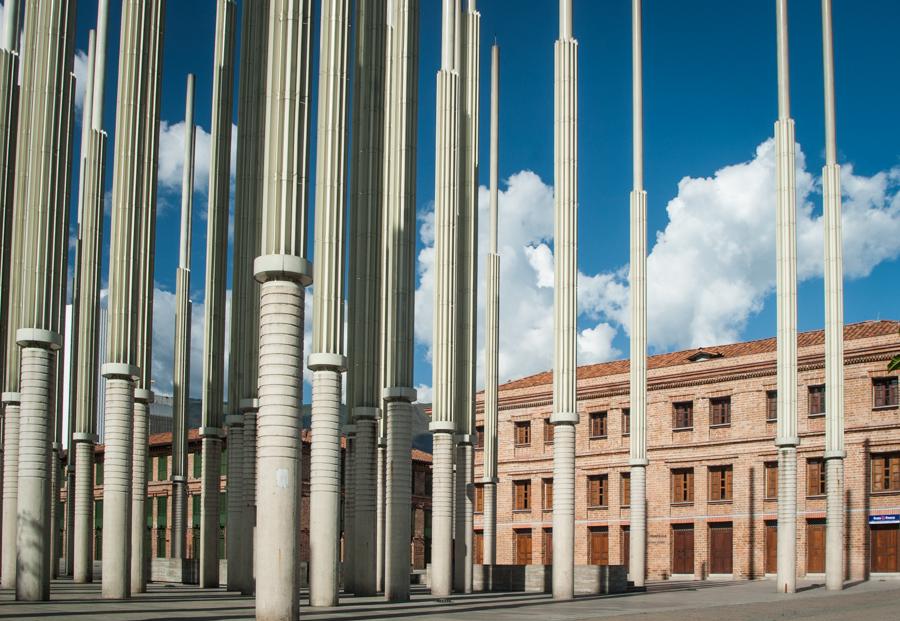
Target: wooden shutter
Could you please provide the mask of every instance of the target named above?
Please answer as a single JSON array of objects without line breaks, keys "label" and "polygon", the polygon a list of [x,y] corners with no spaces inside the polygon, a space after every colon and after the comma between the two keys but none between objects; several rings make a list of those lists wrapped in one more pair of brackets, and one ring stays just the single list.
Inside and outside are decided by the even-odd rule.
[{"label": "wooden shutter", "polygon": [[722,499],[722,470],[715,468],[711,468],[709,471],[709,496],[711,501],[717,501]]},{"label": "wooden shutter", "polygon": [[543,479],[543,508],[546,510],[552,510],[553,502],[553,483],[552,479]]},{"label": "wooden shutter", "polygon": [[872,456],[871,460],[872,466],[872,491],[885,491],[885,482],[884,477],[885,467],[885,457],[881,456]]},{"label": "wooden shutter", "polygon": [[766,463],[765,468],[766,477],[765,498],[777,498],[778,492],[778,470],[777,463]]},{"label": "wooden shutter", "polygon": [[479,484],[474,487],[475,494],[474,503],[474,511],[477,513],[483,513],[484,509],[484,489],[483,485]]},{"label": "wooden shutter", "polygon": [[594,507],[599,506],[599,479],[595,476],[588,477],[588,498],[589,506]]},{"label": "wooden shutter", "polygon": [[889,457],[889,481],[887,482],[886,489],[892,490],[896,490],[900,489],[900,456],[894,455]]},{"label": "wooden shutter", "polygon": [[622,431],[623,435],[630,435],[630,408],[625,408],[622,412]]},{"label": "wooden shutter", "polygon": [[525,490],[523,482],[515,482],[514,487],[514,506],[515,510],[525,510]]},{"label": "wooden shutter", "polygon": [[543,530],[543,565],[552,565],[553,553],[553,542],[552,529],[547,528]]},{"label": "wooden shutter", "polygon": [[812,459],[807,461],[807,496],[815,496],[822,495],[824,491],[821,481],[823,474],[823,464],[821,460],[816,459]]},{"label": "wooden shutter", "polygon": [[725,478],[724,485],[724,493],[725,495],[723,499],[730,500],[733,498],[733,467],[730,466],[725,468],[723,473]]},{"label": "wooden shutter", "polygon": [[555,429],[549,418],[544,420],[543,435],[544,443],[549,444],[553,443]]},{"label": "wooden shutter", "polygon": [[623,473],[621,480],[621,507],[630,506],[630,496],[631,492],[630,485],[630,473]]},{"label": "wooden shutter", "polygon": [[772,421],[777,420],[777,391],[772,390],[766,392],[766,415],[767,421]]}]

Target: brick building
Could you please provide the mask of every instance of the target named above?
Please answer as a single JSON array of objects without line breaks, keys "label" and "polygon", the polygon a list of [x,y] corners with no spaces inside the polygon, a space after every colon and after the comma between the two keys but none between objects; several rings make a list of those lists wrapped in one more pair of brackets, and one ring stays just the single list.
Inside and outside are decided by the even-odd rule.
[{"label": "brick building", "polygon": [[[657,355],[648,360],[648,570],[651,580],[674,576],[751,578],[775,571],[777,456],[775,444],[776,339],[763,340]],[[890,357],[900,351],[899,321],[879,321],[848,325],[845,330],[846,487],[846,576],[853,581],[875,573],[900,573],[900,410],[898,406],[898,374],[885,371]],[[627,359],[578,368],[579,423],[576,428],[576,564],[628,564],[629,531],[629,366]],[[545,372],[500,386],[497,552],[499,564],[550,563],[552,535],[552,374]],[[820,330],[799,335],[798,553],[798,575],[824,573],[824,336]],[[476,485],[476,561],[480,560],[481,492]],[[481,479],[482,453],[476,452],[476,482]],[[483,432],[483,408],[479,397],[477,430]]]},{"label": "brick building", "polygon": [[[147,466],[148,483],[147,524],[148,548],[151,558],[168,558],[171,548],[172,496],[171,432],[149,435],[150,448]],[[415,569],[424,569],[430,546],[431,492],[431,455],[422,451],[413,449],[413,476],[411,560]],[[194,558],[199,552],[201,473],[201,442],[196,428],[189,431],[187,475],[187,517],[188,531],[186,551],[187,558]],[[302,561],[309,561],[309,469],[310,434],[305,430],[303,446],[303,474],[300,552]],[[101,559],[103,523],[103,445],[97,445],[95,455],[95,506],[94,553],[96,561]],[[219,558],[228,558],[225,546],[225,530],[227,526],[227,437],[223,444],[222,469],[220,480],[220,509]],[[64,487],[61,491],[62,503],[67,499]]]}]

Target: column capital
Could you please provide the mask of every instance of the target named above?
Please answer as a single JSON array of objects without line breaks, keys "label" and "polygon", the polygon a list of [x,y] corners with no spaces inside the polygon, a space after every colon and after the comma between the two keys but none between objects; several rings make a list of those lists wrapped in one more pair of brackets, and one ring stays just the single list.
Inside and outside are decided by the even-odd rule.
[{"label": "column capital", "polygon": [[342,430],[345,435],[349,437],[355,435],[357,430],[356,425],[352,423],[345,423]]},{"label": "column capital", "polygon": [[104,378],[111,379],[122,379],[137,380],[140,376],[140,370],[137,366],[125,363],[115,362],[109,362],[102,365],[101,370],[101,374]]},{"label": "column capital", "polygon": [[824,460],[835,459],[841,459],[841,460],[846,458],[846,452],[843,450],[829,450],[824,453]]},{"label": "column capital", "polygon": [[550,419],[551,424],[555,425],[564,424],[569,424],[576,425],[579,421],[579,416],[578,412],[552,412]]},{"label": "column capital", "polygon": [[359,406],[352,409],[352,413],[354,420],[372,420],[372,421],[380,419],[381,415],[381,410],[375,407]]},{"label": "column capital", "polygon": [[0,398],[4,404],[9,405],[17,405],[21,403],[21,393],[17,392],[3,392]]},{"label": "column capital", "polygon": [[455,438],[457,445],[462,446],[470,446],[474,444],[474,436],[471,434],[459,433],[461,434],[456,434]]},{"label": "column capital", "polygon": [[225,417],[225,424],[227,428],[234,427],[243,427],[243,416],[240,414],[230,414]]},{"label": "column capital", "polygon": [[417,393],[416,389],[409,387],[385,387],[382,392],[383,399],[387,401],[405,401],[412,404],[417,398]]},{"label": "column capital", "polygon": [[483,477],[481,481],[483,484],[488,485],[497,485],[499,482],[499,478],[495,477]]},{"label": "column capital", "polygon": [[92,444],[96,444],[99,442],[99,438],[97,434],[82,432],[74,432],[72,436],[73,442],[87,442]]},{"label": "column capital", "polygon": [[333,353],[311,353],[308,357],[307,364],[308,368],[313,371],[322,370],[332,370],[342,372],[347,370],[347,357],[341,354]]},{"label": "column capital", "polygon": [[148,405],[154,402],[155,398],[154,393],[150,390],[145,389],[141,388],[136,388],[134,392],[134,401]]},{"label": "column capital", "polygon": [[429,424],[429,430],[433,433],[447,433],[454,434],[456,431],[456,424],[452,421],[442,421],[432,420]]},{"label": "column capital", "polygon": [[799,437],[793,436],[795,437],[780,438],[776,438],[775,443],[776,447],[781,448],[796,448],[799,444]]},{"label": "column capital", "polygon": [[240,400],[239,405],[239,409],[242,413],[255,412],[259,410],[259,400],[256,398],[246,398]]},{"label": "column capital", "polygon": [[199,436],[203,439],[221,439],[223,436],[223,431],[221,428],[215,427],[204,426],[199,428]]},{"label": "column capital", "polygon": [[62,339],[59,333],[48,330],[33,328],[21,328],[16,331],[16,336],[17,344],[21,347],[41,347],[52,350],[59,350],[62,345]]},{"label": "column capital", "polygon": [[647,467],[650,461],[646,458],[635,458],[629,460],[629,465],[632,467]]},{"label": "column capital", "polygon": [[183,475],[172,475],[170,480],[174,483],[183,483],[187,480],[185,476]]},{"label": "column capital", "polygon": [[305,286],[311,285],[313,281],[312,272],[312,263],[306,259],[295,255],[279,254],[258,256],[254,261],[254,275],[257,281],[261,283],[273,280],[294,280]]}]

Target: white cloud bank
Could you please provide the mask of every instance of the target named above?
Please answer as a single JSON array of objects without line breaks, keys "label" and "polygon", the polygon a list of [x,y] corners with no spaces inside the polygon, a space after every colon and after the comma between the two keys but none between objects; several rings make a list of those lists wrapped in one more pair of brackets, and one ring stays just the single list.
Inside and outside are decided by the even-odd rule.
[{"label": "white cloud bank", "polygon": [[[184,164],[185,130],[185,123],[182,121],[172,124],[164,120],[160,124],[158,178],[160,191],[174,192],[180,194]],[[209,188],[210,156],[211,133],[196,125],[195,147],[194,191],[206,194]],[[233,124],[232,129],[230,174],[233,182],[236,170],[237,154],[237,125]]]},{"label": "white cloud bank", "polygon": [[[774,143],[771,138],[758,146],[752,160],[724,167],[707,178],[684,177],[678,186],[678,193],[667,205],[668,222],[664,230],[648,240],[651,250],[648,259],[648,325],[650,346],[654,351],[738,341],[750,317],[761,310],[775,286],[775,176]],[[532,172],[524,171],[511,176],[500,196],[501,307],[500,314],[500,381],[548,369],[552,366],[553,189]],[[865,278],[877,264],[900,256],[900,166],[870,177],[855,174],[852,165],[842,166],[844,257],[845,278]],[[612,271],[593,274],[579,273],[579,309],[578,362],[582,364],[608,360],[621,354],[612,344],[620,330],[629,331],[628,264]],[[798,148],[797,179],[798,279],[820,278],[823,270],[822,216],[814,207],[813,197],[821,192],[820,179],[806,170],[805,156]],[[420,233],[424,246],[419,255],[419,282],[416,294],[416,337],[431,356],[434,253],[433,208],[422,215]],[[482,384],[484,269],[480,264],[478,284],[479,299],[478,382]],[[487,189],[479,189],[480,248],[487,248]]]}]

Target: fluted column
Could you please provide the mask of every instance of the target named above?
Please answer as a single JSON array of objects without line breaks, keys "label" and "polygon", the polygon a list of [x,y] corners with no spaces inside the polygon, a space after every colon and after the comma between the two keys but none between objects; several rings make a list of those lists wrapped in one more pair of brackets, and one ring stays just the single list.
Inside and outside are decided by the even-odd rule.
[{"label": "fluted column", "polygon": [[577,42],[572,36],[571,0],[560,0],[560,35],[555,47],[555,213],[554,252],[555,256],[553,406],[551,421],[555,426],[553,453],[554,458],[553,531],[553,595],[556,600],[571,599],[574,595],[574,494],[575,472],[575,427],[579,418],[576,401],[577,271]]},{"label": "fluted column", "polygon": [[239,546],[238,542],[248,536],[243,520],[244,494],[243,478],[244,470],[243,462],[244,456],[244,422],[242,414],[229,414],[226,418],[228,450],[226,467],[229,474],[227,481],[227,490],[226,547],[228,562],[227,566],[232,570],[226,572],[228,590],[239,590],[243,584],[241,578],[248,567],[250,561],[244,555],[245,548]]},{"label": "fluted column", "polygon": [[837,162],[832,21],[831,0],[822,1],[825,129],[826,162],[823,171],[825,318],[826,427],[825,434],[826,485],[826,587],[830,590],[842,590],[844,577],[844,490],[843,461],[845,457],[844,444],[844,366],[843,343],[843,275],[840,170]]},{"label": "fluted column", "polygon": [[[3,40],[0,44],[0,314],[3,318],[0,322],[0,380],[3,384],[3,390],[18,390],[18,354],[15,339],[15,319],[19,302],[16,293],[19,287],[20,278],[17,272],[11,269],[13,237],[21,218],[14,217],[14,192],[17,143],[19,89],[18,81],[19,65],[18,45],[19,41],[19,0],[8,0],[5,4]],[[18,396],[14,405],[7,406],[6,401],[0,402],[0,438],[4,464],[2,473],[3,507],[0,517],[0,583],[5,588],[13,588],[15,577],[15,525],[17,478],[17,464],[10,464],[15,475],[8,473],[6,467],[9,452],[18,456]],[[9,424],[9,418],[15,419]],[[8,407],[11,414],[6,414]],[[7,383],[7,378],[13,385]]]},{"label": "fluted column", "polygon": [[457,508],[454,522],[454,588],[457,592],[468,593],[472,592],[473,499],[474,447],[473,437],[474,429],[475,357],[476,338],[475,319],[477,304],[476,279],[477,275],[478,155],[480,56],[480,14],[476,11],[476,0],[468,0],[468,6],[460,24],[461,54],[460,188],[460,199],[457,249],[458,255],[457,298],[458,343],[456,354],[457,373],[455,410],[457,414],[455,502]]},{"label": "fluted column", "polygon": [[259,317],[259,288],[253,277],[252,262],[259,252],[259,221],[261,213],[263,164],[262,159],[265,125],[265,87],[269,1],[243,3],[238,102],[238,132],[234,218],[234,243],[228,397],[229,415],[242,417],[241,471],[236,471],[237,464],[230,461],[237,452],[231,440],[229,454],[229,488],[233,483],[241,485],[242,507],[232,506],[229,492],[228,532],[240,534],[228,542],[229,570],[227,575],[229,587],[248,595],[253,593],[253,530],[255,522],[255,484],[256,434],[255,403],[257,392],[258,335]]},{"label": "fluted column", "polygon": [[460,79],[457,48],[458,0],[442,0],[442,65],[437,75],[435,189],[435,281],[433,359],[433,375],[434,397],[430,427],[434,437],[434,451],[432,529],[432,564],[431,593],[440,598],[449,597],[452,588],[453,488],[454,436],[457,426],[454,408],[457,382],[456,353],[458,326],[455,313],[457,297],[457,222],[460,199]]},{"label": "fluted column", "polygon": [[17,510],[18,486],[19,432],[21,395],[17,392],[2,392],[4,411],[3,495],[2,566],[0,570],[2,574],[2,588],[9,589],[15,588],[16,566]]},{"label": "fluted column", "polygon": [[313,341],[308,364],[313,373],[312,388],[312,437],[310,467],[310,606],[333,606],[337,604],[339,583],[339,530],[341,463],[340,428],[341,381],[347,362],[343,349],[343,307],[346,151],[347,105],[347,33],[349,29],[349,0],[321,0],[321,16],[317,157],[316,173],[315,278],[313,313]]},{"label": "fluted column", "polygon": [[778,103],[779,117],[775,125],[776,169],[777,359],[777,430],[775,443],[778,448],[778,521],[777,544],[777,592],[792,593],[796,590],[797,448],[799,441],[797,430],[797,288],[795,147],[794,122],[790,115],[787,0],[776,0],[778,68]]},{"label": "fluted column", "polygon": [[301,482],[301,411],[305,287],[311,283],[311,266],[306,258],[311,22],[312,0],[271,0],[268,25],[269,52],[265,104],[266,120],[260,256],[254,262],[255,277],[261,284],[259,306],[259,361],[257,431],[257,519],[255,561],[256,573],[256,618],[260,621],[296,620],[299,610],[299,534]]},{"label": "fluted column", "polygon": [[376,423],[377,434],[376,463],[376,548],[375,552],[376,562],[376,571],[375,575],[376,591],[383,591],[384,587],[385,552],[385,499],[386,483],[385,474],[387,445],[386,430],[386,417],[382,416]]},{"label": "fluted column", "polygon": [[187,460],[188,404],[190,396],[191,317],[192,305],[190,298],[192,221],[192,210],[195,160],[195,139],[194,106],[195,80],[193,74],[188,74],[186,84],[184,164],[182,174],[182,195],[179,244],[179,264],[176,274],[176,307],[173,375],[172,508],[172,534],[170,556],[176,559],[184,559],[186,555],[187,511]]},{"label": "fluted column", "polygon": [[218,537],[219,531],[220,462],[221,458],[224,388],[225,289],[230,178],[230,161],[234,68],[234,47],[236,8],[235,0],[218,0],[217,7],[210,149],[209,202],[207,220],[207,236],[203,367],[201,447],[203,458],[201,491],[200,544],[200,586],[204,588],[219,587]]},{"label": "fluted column", "polygon": [[387,3],[376,0],[360,0],[356,5],[356,32],[354,76],[352,157],[349,208],[350,212],[348,290],[348,361],[347,388],[348,412],[354,423],[354,439],[348,461],[347,488],[353,492],[345,496],[345,535],[344,590],[359,595],[374,595],[376,591],[376,568],[375,539],[376,532],[375,481],[376,466],[375,421],[380,415],[381,399],[380,390],[381,256],[385,131]]},{"label": "fluted column", "polygon": [[124,0],[122,7],[112,201],[106,362],[100,371],[105,378],[104,437],[104,525],[102,559],[102,597],[109,599],[124,599],[130,596],[131,523],[134,395],[135,381],[141,377],[137,348],[138,310],[137,299],[140,289],[140,257],[143,202],[144,151],[151,28],[153,11],[161,0]]},{"label": "fluted column", "polygon": [[417,397],[413,387],[414,337],[416,162],[417,157],[419,0],[400,0],[391,3],[388,18],[389,29],[386,140],[384,203],[385,207],[381,244],[383,283],[383,397],[386,417],[384,593],[387,601],[405,601],[409,600],[410,568],[412,461],[412,403]]},{"label": "fluted column", "polygon": [[[82,156],[79,201],[79,212],[73,281],[73,350],[70,355],[72,362],[70,385],[70,408],[74,414],[71,428],[69,460],[74,475],[67,482],[69,493],[67,505],[73,514],[72,527],[69,531],[71,562],[66,562],[76,583],[84,583],[93,581],[94,446],[97,442],[97,402],[99,330],[99,301],[103,236],[103,224],[108,136],[103,130],[102,120],[109,0],[100,0],[98,7],[98,28],[94,47],[89,55],[89,72],[84,104]],[[94,106],[94,99],[101,100]]]},{"label": "fluted column", "polygon": [[630,577],[636,587],[644,587],[646,575],[647,509],[646,505],[647,429],[647,344],[646,210],[647,196],[643,188],[643,119],[642,86],[642,13],[641,0],[632,0],[633,105],[633,189],[630,195],[630,279],[629,283],[631,306],[630,361],[630,409],[631,421],[630,444],[631,488],[630,517]]},{"label": "fluted column", "polygon": [[500,54],[499,47],[496,43],[492,46],[491,83],[490,135],[490,244],[486,262],[485,354],[484,427],[483,467],[484,508],[483,521],[483,565],[492,565],[496,563],[496,511],[497,463],[498,388],[499,384],[499,325],[500,259],[498,250],[499,184],[499,103],[500,91],[499,84]]}]

